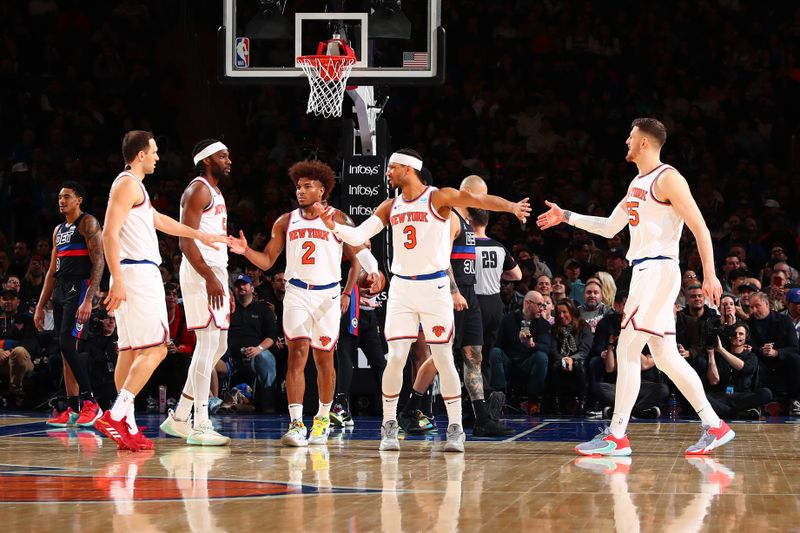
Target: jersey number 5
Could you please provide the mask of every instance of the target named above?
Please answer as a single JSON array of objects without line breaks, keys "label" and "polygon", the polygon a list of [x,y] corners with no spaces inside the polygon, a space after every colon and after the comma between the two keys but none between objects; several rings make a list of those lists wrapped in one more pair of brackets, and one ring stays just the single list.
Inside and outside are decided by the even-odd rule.
[{"label": "jersey number 5", "polygon": [[302,257],[301,263],[304,265],[311,265],[315,264],[315,259],[313,255],[315,251],[315,244],[310,241],[306,241],[301,245],[305,252]]},{"label": "jersey number 5", "polygon": [[414,249],[417,243],[416,234],[416,230],[414,226],[409,226],[404,227],[403,232],[406,236],[406,240],[403,244],[406,249]]},{"label": "jersey number 5", "polygon": [[639,214],[637,209],[639,206],[639,201],[627,201],[626,204],[626,208],[629,218],[629,222],[631,226],[636,226],[639,224],[640,220]]}]

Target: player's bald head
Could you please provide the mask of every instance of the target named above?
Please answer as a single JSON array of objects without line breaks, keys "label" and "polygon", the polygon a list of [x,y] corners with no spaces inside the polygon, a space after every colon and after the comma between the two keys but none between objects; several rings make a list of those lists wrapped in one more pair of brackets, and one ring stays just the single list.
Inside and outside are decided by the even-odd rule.
[{"label": "player's bald head", "polygon": [[469,175],[463,179],[460,186],[460,190],[478,194],[486,194],[488,191],[488,187],[484,180],[480,176],[476,175]]}]

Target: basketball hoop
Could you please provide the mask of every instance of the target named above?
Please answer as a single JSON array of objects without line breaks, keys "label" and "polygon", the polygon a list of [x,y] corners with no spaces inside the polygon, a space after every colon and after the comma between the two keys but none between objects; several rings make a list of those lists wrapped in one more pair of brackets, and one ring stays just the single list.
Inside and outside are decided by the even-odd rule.
[{"label": "basketball hoop", "polygon": [[333,39],[319,43],[316,55],[297,56],[297,61],[308,78],[310,91],[307,108],[307,113],[328,118],[341,116],[343,99],[345,88],[353,66],[356,61],[355,51],[335,34]]}]

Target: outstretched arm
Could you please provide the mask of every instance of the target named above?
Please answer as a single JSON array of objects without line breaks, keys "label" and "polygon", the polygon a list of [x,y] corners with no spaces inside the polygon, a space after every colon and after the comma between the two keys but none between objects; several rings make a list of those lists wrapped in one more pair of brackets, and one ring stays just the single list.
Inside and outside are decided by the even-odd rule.
[{"label": "outstretched arm", "polygon": [[612,237],[621,231],[629,221],[628,216],[623,206],[623,202],[620,202],[609,217],[598,217],[579,214],[566,210],[561,209],[557,204],[546,201],[544,202],[550,209],[538,216],[537,221],[539,228],[543,230],[557,225],[563,222],[579,228],[608,238]]},{"label": "outstretched arm", "polygon": [[468,207],[479,208],[497,212],[508,212],[514,214],[521,222],[525,223],[531,211],[530,205],[527,197],[517,202],[512,202],[501,197],[487,194],[479,194],[457,190],[453,188],[442,188],[434,191],[431,196],[432,207],[442,216],[449,214],[441,211],[443,209],[447,210],[451,207]]},{"label": "outstretched arm", "polygon": [[376,209],[375,213],[357,227],[352,227],[345,224],[338,223],[334,220],[334,216],[339,211],[331,207],[326,207],[319,203],[315,203],[315,213],[321,218],[323,222],[339,239],[352,246],[360,246],[383,229],[389,223],[389,211],[391,208],[392,200],[386,200]]},{"label": "outstretched arm", "polygon": [[274,222],[272,230],[270,240],[265,246],[263,251],[259,252],[249,247],[246,238],[241,230],[238,238],[231,238],[230,250],[235,253],[245,256],[249,261],[260,269],[265,271],[270,269],[282,251],[285,245],[286,233],[289,218],[289,214],[283,214]]},{"label": "outstretched arm", "polygon": [[223,234],[215,235],[206,233],[185,225],[168,216],[154,210],[154,224],[156,229],[162,232],[179,237],[186,237],[198,240],[208,246],[216,248],[215,243],[228,243],[228,236]]}]

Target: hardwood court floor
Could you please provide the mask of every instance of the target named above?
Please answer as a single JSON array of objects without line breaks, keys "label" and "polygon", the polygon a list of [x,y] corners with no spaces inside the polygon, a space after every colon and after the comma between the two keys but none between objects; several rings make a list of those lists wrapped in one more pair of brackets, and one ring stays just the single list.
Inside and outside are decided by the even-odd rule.
[{"label": "hardwood court floor", "polygon": [[[789,422],[732,424],[738,437],[711,458],[685,458],[682,451],[700,436],[697,423],[635,423],[629,428],[634,454],[630,459],[578,458],[573,451],[574,443],[592,437],[598,422],[525,418],[510,421],[518,433],[505,440],[468,440],[466,455],[441,453],[441,441],[430,437],[404,440],[401,453],[376,451],[378,419],[358,419],[355,431],[335,434],[327,447],[283,448],[276,441],[287,419],[274,416],[238,416],[216,418],[217,427],[236,438],[231,448],[190,448],[177,439],[157,437],[155,452],[123,452],[91,430],[45,429],[43,418],[18,416],[0,417],[0,517],[3,531],[116,532],[307,531],[311,532],[408,531],[532,531],[539,532],[562,531],[742,531],[748,533],[800,530],[800,462],[796,451],[800,436],[800,425]],[[151,415],[139,423],[157,429],[159,418]]]}]

